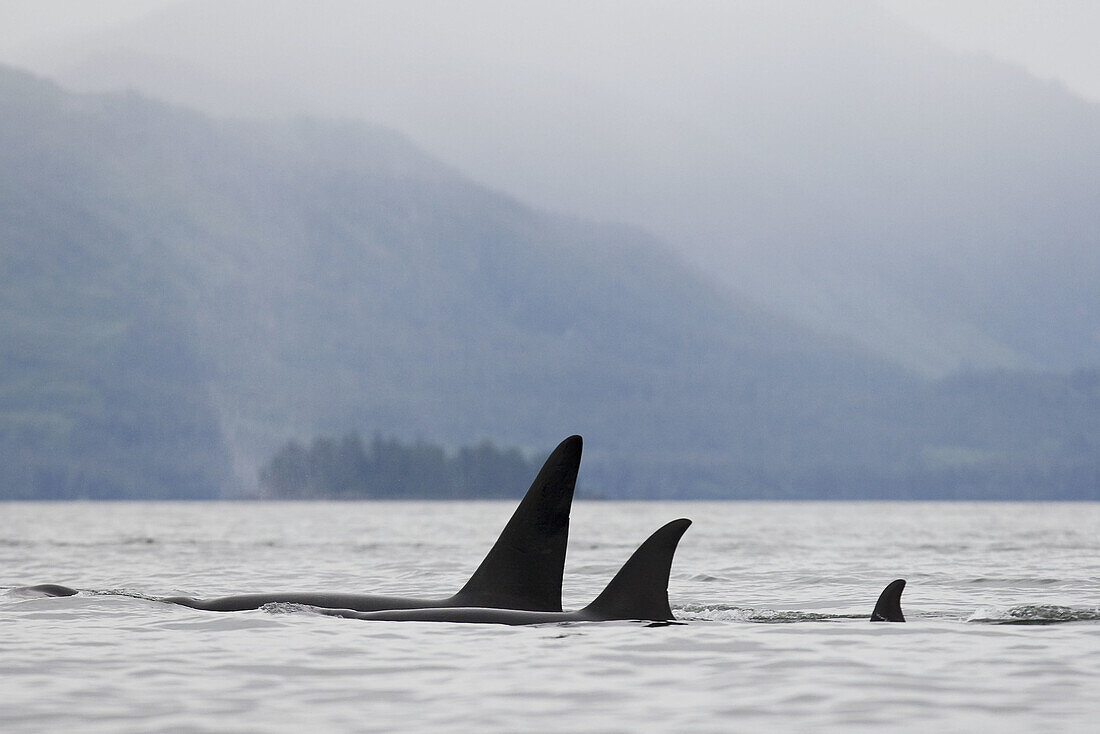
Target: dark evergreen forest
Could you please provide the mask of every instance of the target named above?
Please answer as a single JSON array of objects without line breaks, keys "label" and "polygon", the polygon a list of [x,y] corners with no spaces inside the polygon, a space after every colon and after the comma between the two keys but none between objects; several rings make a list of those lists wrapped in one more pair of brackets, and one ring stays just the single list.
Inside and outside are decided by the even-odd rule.
[{"label": "dark evergreen forest", "polygon": [[307,446],[295,441],[288,442],[260,471],[260,483],[263,496],[274,499],[440,499],[509,498],[522,496],[539,470],[540,462],[526,459],[518,449],[501,449],[488,440],[450,453],[441,446],[422,441],[408,443],[376,436],[367,445],[358,433],[350,433],[342,438],[318,437]]}]

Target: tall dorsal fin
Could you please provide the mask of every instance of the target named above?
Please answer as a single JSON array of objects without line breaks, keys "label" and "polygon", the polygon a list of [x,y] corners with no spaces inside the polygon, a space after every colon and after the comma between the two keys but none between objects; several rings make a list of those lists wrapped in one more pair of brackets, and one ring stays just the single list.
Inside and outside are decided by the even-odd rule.
[{"label": "tall dorsal fin", "polygon": [[563,440],[550,455],[494,545],[466,584],[451,600],[460,606],[507,608],[537,611],[561,611],[561,589],[568,535],[569,517],[582,450],[582,437],[575,435]]},{"label": "tall dorsal fin", "polygon": [[905,579],[897,579],[889,584],[880,595],[869,621],[905,622],[901,609],[900,598],[906,584]]},{"label": "tall dorsal fin", "polygon": [[661,621],[674,619],[669,604],[667,591],[672,561],[679,541],[691,522],[687,519],[679,519],[671,522],[656,531],[636,550],[603,591],[584,611],[597,619],[631,619]]}]

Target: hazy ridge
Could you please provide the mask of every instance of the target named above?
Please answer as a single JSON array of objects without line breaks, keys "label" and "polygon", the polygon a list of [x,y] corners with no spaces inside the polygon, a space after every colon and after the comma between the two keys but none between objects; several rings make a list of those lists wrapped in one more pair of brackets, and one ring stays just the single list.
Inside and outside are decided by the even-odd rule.
[{"label": "hazy ridge", "polygon": [[609,0],[546,3],[475,0],[460,5],[414,0],[396,6],[328,0],[324,3],[186,0],[124,26],[40,50],[35,66],[84,89],[134,88],[211,112],[249,115],[297,112],[371,120],[397,130],[471,177],[537,205],[594,219],[628,222],[655,233],[722,283],[819,332],[844,335],[885,358],[932,377],[969,367],[1067,371],[1100,366],[1100,249],[1100,107],[1010,64],[951,52],[908,27],[875,0],[745,0],[652,4],[629,9]]},{"label": "hazy ridge", "polygon": [[306,120],[278,123],[220,121],[131,95],[76,95],[12,69],[0,71],[2,309],[0,435],[5,496],[228,496],[253,486],[258,468],[288,439],[355,430],[467,445],[484,438],[540,456],[571,432],[586,436],[585,473],[593,491],[612,496],[841,496],[1096,497],[1100,391],[1094,374],[978,373],[934,383],[731,297],[644,232],[541,213],[465,179],[391,132],[362,124]]}]

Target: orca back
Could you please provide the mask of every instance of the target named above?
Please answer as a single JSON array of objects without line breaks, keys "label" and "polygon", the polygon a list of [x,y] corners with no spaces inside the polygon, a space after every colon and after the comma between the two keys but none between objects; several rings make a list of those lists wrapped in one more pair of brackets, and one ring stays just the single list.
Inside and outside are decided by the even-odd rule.
[{"label": "orca back", "polygon": [[582,611],[586,618],[597,620],[610,620],[614,619],[664,621],[673,619],[667,592],[672,562],[679,540],[692,522],[687,519],[678,519],[667,524],[652,534],[634,553],[598,597]]},{"label": "orca back", "polygon": [[494,545],[464,587],[448,601],[451,606],[503,608],[539,611],[561,611],[561,590],[568,534],[570,512],[582,450],[582,438],[574,435],[561,442],[548,458]]},{"label": "orca back", "polygon": [[901,609],[900,598],[906,584],[905,579],[897,579],[889,584],[880,595],[869,621],[905,622]]},{"label": "orca back", "polygon": [[30,595],[32,594],[47,597],[65,597],[75,595],[79,592],[69,587],[53,584],[41,584],[39,585],[29,586],[12,589],[12,593],[23,595]]}]

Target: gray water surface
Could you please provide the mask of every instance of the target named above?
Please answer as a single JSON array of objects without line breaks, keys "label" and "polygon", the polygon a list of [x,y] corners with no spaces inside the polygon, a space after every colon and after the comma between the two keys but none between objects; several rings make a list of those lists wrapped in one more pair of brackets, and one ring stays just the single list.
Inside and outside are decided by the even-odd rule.
[{"label": "gray water surface", "polygon": [[[515,507],[513,502],[236,504],[0,504],[0,731],[160,732],[433,731],[708,732],[733,731],[1096,731],[1100,713],[1100,504],[737,503],[575,503],[563,595],[567,609],[587,604],[650,531],[676,516],[693,518],[674,564],[669,590],[674,612],[689,624],[655,628],[627,621],[529,627],[359,621],[321,616],[293,606],[234,613],[203,612],[136,597],[181,594],[209,596],[251,591],[324,590],[435,596],[456,591],[476,566]],[[866,623],[881,587],[899,576],[909,580],[903,601],[907,624]],[[73,598],[40,598],[11,591],[18,586],[48,582],[80,588]]]}]

